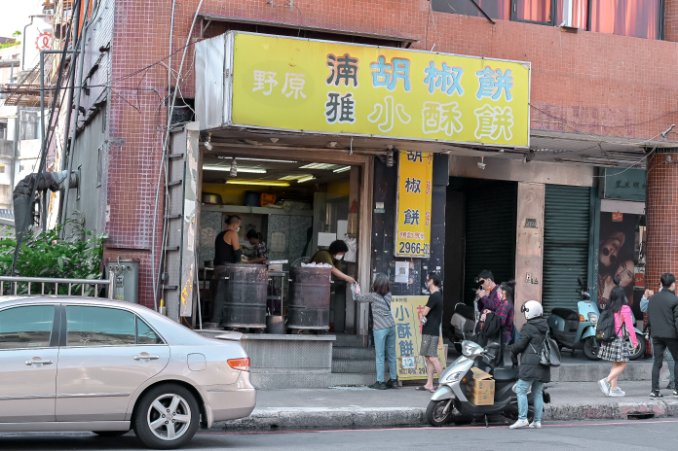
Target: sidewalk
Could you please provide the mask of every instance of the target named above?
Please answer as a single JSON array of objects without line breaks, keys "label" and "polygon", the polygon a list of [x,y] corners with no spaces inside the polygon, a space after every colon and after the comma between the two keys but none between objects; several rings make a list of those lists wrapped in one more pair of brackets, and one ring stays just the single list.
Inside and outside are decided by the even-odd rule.
[{"label": "sidewalk", "polygon": [[[422,426],[426,425],[424,415],[430,393],[415,390],[415,386],[406,386],[398,389],[380,391],[362,387],[315,389],[262,390],[257,392],[257,406],[250,417],[227,423],[225,429],[326,428],[352,428]],[[650,381],[624,381],[620,385],[626,392],[626,398],[607,398],[601,393],[596,382],[557,382],[549,384],[548,391],[551,395],[552,403],[546,405],[544,421],[553,421],[593,419],[613,419],[626,420],[631,412],[652,412],[655,417],[678,416],[678,398],[673,398],[671,390],[661,390],[665,398],[649,399]]]}]

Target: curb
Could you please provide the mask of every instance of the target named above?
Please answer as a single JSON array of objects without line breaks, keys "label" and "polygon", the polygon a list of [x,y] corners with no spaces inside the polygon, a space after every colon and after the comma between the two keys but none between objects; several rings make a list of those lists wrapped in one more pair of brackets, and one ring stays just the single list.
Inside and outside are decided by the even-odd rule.
[{"label": "curb", "polygon": [[[425,408],[402,407],[374,408],[359,408],[347,407],[334,409],[297,407],[293,408],[266,408],[256,409],[249,417],[214,426],[213,429],[233,431],[240,430],[310,429],[373,428],[396,427],[416,427],[427,426],[424,416]],[[678,400],[664,400],[632,401],[613,402],[605,401],[588,404],[547,405],[543,414],[546,421],[596,420],[629,420],[629,414],[650,413],[656,418],[678,416]]]}]

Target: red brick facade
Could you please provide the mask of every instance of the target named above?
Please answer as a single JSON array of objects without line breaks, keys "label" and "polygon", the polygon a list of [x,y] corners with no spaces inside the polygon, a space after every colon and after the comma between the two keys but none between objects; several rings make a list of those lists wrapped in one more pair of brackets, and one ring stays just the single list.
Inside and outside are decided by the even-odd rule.
[{"label": "red brick facade", "polygon": [[[400,36],[417,41],[411,47],[425,50],[528,61],[532,64],[531,97],[531,125],[533,132],[541,130],[628,138],[636,142],[655,137],[672,123],[678,122],[678,85],[673,78],[678,71],[678,44],[582,31],[567,32],[555,27],[498,20],[494,26],[483,18],[431,12],[429,0],[204,0],[200,13],[204,15],[219,16],[233,23],[241,19],[376,35]],[[158,178],[166,120],[167,70],[159,61],[167,61],[172,0],[117,0],[115,4],[116,12],[112,50],[113,62],[109,125],[112,142],[109,161],[108,198],[110,209],[108,257],[133,254],[141,258],[140,299],[144,303],[152,306],[151,248],[159,249],[161,221],[153,221],[157,194],[159,207],[164,203]],[[678,195],[678,165],[664,165],[664,156],[655,156],[650,164],[660,170],[649,174],[649,221],[652,237],[661,236],[666,246],[650,240],[648,254],[650,280],[677,261],[671,257],[678,239],[675,219],[663,219],[664,210]],[[178,69],[181,53],[199,0],[177,0],[174,30],[172,66]],[[678,0],[666,0],[665,35],[667,39],[678,40]],[[189,48],[185,69],[186,80],[182,90],[184,97],[193,96],[193,51]],[[193,35],[198,38],[201,32],[200,21]]]}]

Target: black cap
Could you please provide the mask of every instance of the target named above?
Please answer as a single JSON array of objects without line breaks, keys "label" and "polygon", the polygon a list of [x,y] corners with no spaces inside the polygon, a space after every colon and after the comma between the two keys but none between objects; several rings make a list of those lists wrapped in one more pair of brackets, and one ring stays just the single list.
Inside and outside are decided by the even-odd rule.
[{"label": "black cap", "polygon": [[484,269],[484,270],[481,271],[476,278],[476,281],[479,281],[481,279],[488,279],[494,281],[494,277],[492,272],[489,270]]}]

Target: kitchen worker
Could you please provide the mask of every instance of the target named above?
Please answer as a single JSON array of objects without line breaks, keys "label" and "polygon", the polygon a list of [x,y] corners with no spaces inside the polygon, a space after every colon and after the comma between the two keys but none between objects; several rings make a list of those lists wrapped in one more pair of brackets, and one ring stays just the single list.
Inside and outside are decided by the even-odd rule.
[{"label": "kitchen worker", "polygon": [[347,243],[342,240],[335,240],[330,245],[328,249],[321,249],[316,252],[311,259],[311,263],[324,263],[332,265],[331,273],[333,277],[344,281],[350,284],[355,284],[356,282],[354,278],[347,275],[337,268],[337,264],[343,259],[348,249]]},{"label": "kitchen worker", "polygon": [[211,322],[221,325],[226,293],[224,280],[223,279],[226,273],[226,264],[240,263],[242,258],[242,253],[238,233],[240,229],[241,219],[238,215],[226,216],[224,230],[217,235],[215,240],[214,272],[212,289],[213,297],[213,309],[211,313]]}]

